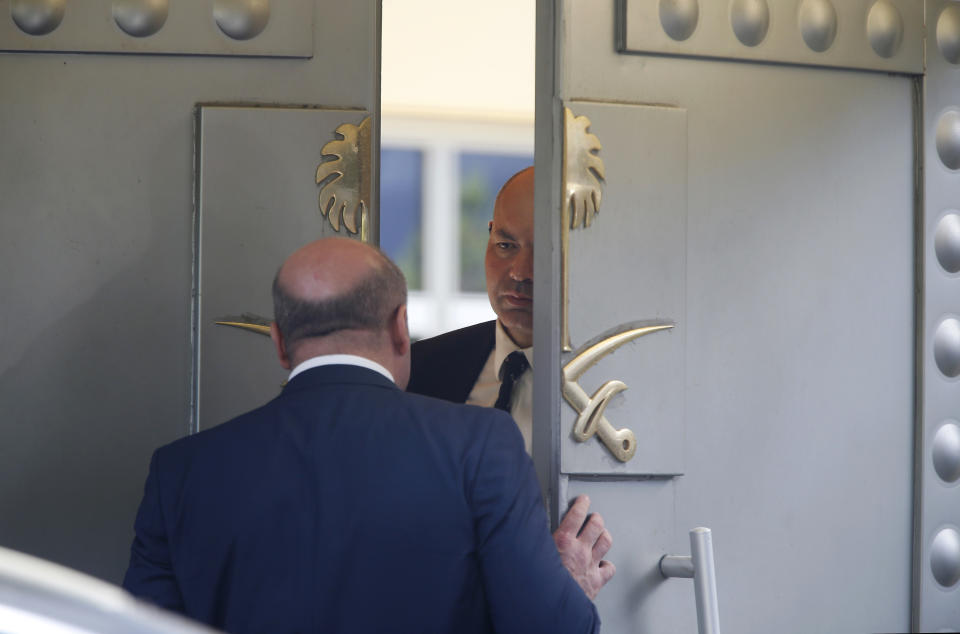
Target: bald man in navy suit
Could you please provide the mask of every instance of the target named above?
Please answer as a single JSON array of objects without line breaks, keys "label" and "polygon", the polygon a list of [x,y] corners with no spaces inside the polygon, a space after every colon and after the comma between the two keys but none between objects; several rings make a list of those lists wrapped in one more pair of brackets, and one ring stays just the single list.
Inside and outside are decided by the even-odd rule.
[{"label": "bald man in navy suit", "polygon": [[359,242],[334,237],[309,244],[289,257],[275,278],[272,335],[281,365],[292,372],[280,395],[257,410],[156,450],[151,462],[124,586],[135,595],[230,632],[453,632],[582,633],[599,631],[599,618],[590,599],[562,565],[551,537],[532,464],[515,425],[506,413],[405,393],[409,372],[406,289],[402,274],[379,250]]}]

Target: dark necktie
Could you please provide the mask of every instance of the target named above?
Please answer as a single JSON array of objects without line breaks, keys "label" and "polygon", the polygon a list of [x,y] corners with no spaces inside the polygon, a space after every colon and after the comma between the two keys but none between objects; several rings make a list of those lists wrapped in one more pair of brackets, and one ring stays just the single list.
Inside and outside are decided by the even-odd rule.
[{"label": "dark necktie", "polygon": [[529,366],[527,359],[523,352],[518,350],[513,352],[507,356],[500,369],[500,376],[501,384],[497,399],[494,407],[504,411],[509,412],[511,399],[514,383],[519,379]]}]

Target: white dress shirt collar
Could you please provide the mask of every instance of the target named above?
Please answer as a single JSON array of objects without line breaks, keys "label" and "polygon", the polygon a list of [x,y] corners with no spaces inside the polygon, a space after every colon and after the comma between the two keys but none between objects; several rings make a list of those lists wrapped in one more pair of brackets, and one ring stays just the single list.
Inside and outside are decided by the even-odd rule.
[{"label": "white dress shirt collar", "polygon": [[288,382],[297,375],[307,370],[326,365],[351,365],[365,368],[376,371],[394,383],[397,383],[391,373],[384,367],[378,363],[369,359],[355,355],[343,354],[332,354],[319,356],[308,359],[297,365],[291,372],[288,378]]}]

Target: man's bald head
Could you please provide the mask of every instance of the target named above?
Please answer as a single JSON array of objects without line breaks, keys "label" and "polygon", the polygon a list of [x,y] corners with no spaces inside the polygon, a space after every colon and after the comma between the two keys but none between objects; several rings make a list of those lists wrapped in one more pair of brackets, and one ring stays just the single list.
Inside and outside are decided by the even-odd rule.
[{"label": "man's bald head", "polygon": [[294,252],[279,269],[273,283],[274,321],[283,348],[277,347],[282,361],[294,365],[316,354],[365,352],[377,354],[377,349],[390,344],[384,337],[401,308],[404,328],[406,324],[406,284],[402,272],[379,249],[357,241],[344,238],[327,238],[309,244]]},{"label": "man's bald head", "polygon": [[534,168],[531,166],[517,173],[504,184],[495,200],[493,220],[489,223],[489,236],[485,259],[486,282],[489,301],[500,322],[511,339],[523,349],[532,345],[533,329],[532,311],[533,307],[534,199]]}]

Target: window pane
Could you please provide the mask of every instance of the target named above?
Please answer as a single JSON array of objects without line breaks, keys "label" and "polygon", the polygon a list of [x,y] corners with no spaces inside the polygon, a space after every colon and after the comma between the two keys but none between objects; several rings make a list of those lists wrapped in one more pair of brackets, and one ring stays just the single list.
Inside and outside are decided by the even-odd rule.
[{"label": "window pane", "polygon": [[422,283],[422,177],[423,161],[422,152],[418,150],[382,147],[381,152],[380,183],[380,245],[386,254],[397,263],[406,277],[409,289],[422,289]]},{"label": "window pane", "polygon": [[512,175],[533,163],[533,157],[528,155],[514,155],[474,153],[462,153],[459,160],[460,197],[460,290],[470,292],[485,292],[484,256],[488,237],[488,224],[493,215],[493,206],[497,192]]}]

